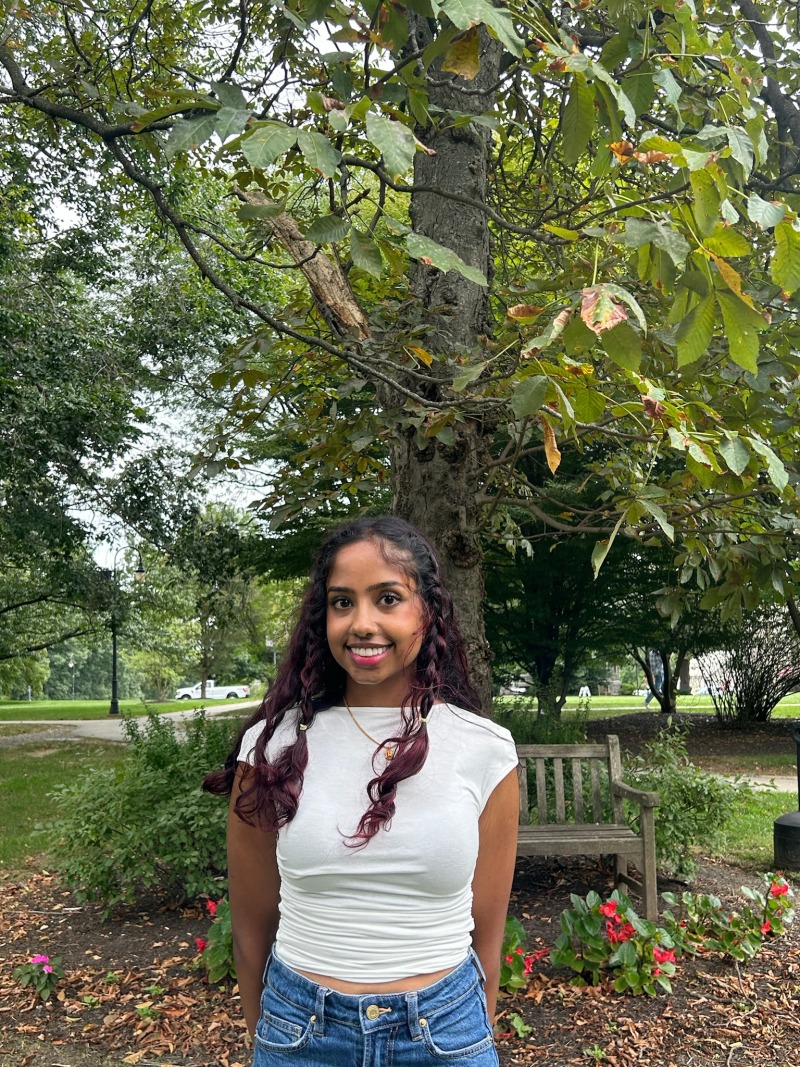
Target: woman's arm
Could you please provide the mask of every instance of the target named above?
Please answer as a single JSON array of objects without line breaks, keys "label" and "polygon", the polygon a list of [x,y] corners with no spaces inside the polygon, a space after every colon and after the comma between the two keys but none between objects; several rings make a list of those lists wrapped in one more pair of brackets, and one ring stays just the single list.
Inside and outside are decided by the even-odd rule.
[{"label": "woman's arm", "polygon": [[508,774],[494,789],[481,815],[479,822],[479,850],[473,882],[473,921],[472,945],[486,973],[485,992],[490,1019],[494,1019],[499,988],[500,963],[505,923],[515,864],[519,805],[519,792],[516,768]]},{"label": "woman's arm", "polygon": [[234,956],[242,1005],[249,1032],[252,1038],[259,1017],[263,971],[277,932],[279,913],[278,908],[280,885],[276,853],[277,834],[246,823],[235,812],[234,807],[241,790],[242,776],[247,774],[248,765],[239,763],[232,792],[228,818],[227,837],[228,872]]}]

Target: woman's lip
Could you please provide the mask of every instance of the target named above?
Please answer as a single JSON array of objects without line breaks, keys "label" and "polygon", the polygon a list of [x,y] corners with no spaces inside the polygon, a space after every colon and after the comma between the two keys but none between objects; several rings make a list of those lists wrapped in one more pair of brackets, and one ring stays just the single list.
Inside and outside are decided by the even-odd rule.
[{"label": "woman's lip", "polygon": [[[391,645],[381,646],[364,645],[362,646],[347,646],[347,650],[353,660],[359,665],[367,665],[380,663],[392,647]],[[379,648],[382,650],[376,654],[364,656],[355,651],[355,647],[362,648]]]}]

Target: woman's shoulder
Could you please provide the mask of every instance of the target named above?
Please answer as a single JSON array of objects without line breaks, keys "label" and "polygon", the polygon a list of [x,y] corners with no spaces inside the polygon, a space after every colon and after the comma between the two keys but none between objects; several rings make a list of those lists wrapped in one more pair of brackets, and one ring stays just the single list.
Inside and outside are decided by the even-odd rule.
[{"label": "woman's shoulder", "polygon": [[[283,719],[277,726],[273,735],[268,744],[268,758],[273,759],[278,752],[289,745],[296,738],[296,708],[290,708],[285,714]],[[256,744],[266,727],[266,719],[260,719],[245,731],[241,740],[237,756],[237,761],[253,763],[255,759],[254,751]]]},{"label": "woman's shoulder", "polygon": [[443,703],[436,705],[432,711],[440,714],[442,726],[466,740],[472,738],[494,739],[500,744],[514,746],[514,740],[509,730],[486,717],[453,704]]}]

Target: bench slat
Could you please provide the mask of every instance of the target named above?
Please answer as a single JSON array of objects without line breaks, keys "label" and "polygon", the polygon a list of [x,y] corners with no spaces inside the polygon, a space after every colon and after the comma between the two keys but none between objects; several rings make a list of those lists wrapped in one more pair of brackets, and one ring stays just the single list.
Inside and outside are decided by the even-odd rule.
[{"label": "bench slat", "polygon": [[[639,804],[641,833],[637,835],[625,822],[625,804],[617,787],[622,783],[622,766],[618,738],[609,734],[605,744],[559,745],[517,745],[519,760],[520,821],[517,854],[521,856],[564,856],[613,854],[615,858],[615,880],[617,884],[630,885],[643,895],[645,917],[656,920],[658,914],[653,814],[654,794],[631,795],[634,791],[628,791],[628,799]],[[534,759],[535,771],[537,824],[531,825],[527,762]],[[571,812],[567,823],[565,760],[571,775]],[[584,796],[587,774],[584,764],[588,764],[588,780],[593,822],[587,822],[586,801]],[[555,823],[548,823],[548,785],[555,805]],[[610,805],[612,822],[603,823],[604,793]],[[627,873],[628,861],[634,863],[642,878],[638,881]],[[607,769],[608,783],[600,770],[603,766]]]}]

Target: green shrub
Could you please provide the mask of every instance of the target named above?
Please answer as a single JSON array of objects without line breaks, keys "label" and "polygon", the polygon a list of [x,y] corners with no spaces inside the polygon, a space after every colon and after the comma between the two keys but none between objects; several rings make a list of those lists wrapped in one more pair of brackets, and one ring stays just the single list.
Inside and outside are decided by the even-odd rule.
[{"label": "green shrub", "polygon": [[126,719],[124,725],[129,744],[124,763],[114,770],[97,770],[53,793],[61,814],[52,825],[54,833],[53,858],[80,900],[101,902],[107,914],[115,904],[133,903],[144,894],[154,892],[175,904],[200,895],[219,896],[226,887],[225,854],[226,803],[201,791],[203,774],[221,765],[230,750],[238,725],[236,721],[207,719],[200,711],[186,723],[185,738],[179,738],[171,721],[150,712],[146,721]]},{"label": "green shrub", "polygon": [[200,965],[205,968],[210,982],[218,983],[236,979],[236,971],[233,953],[233,941],[229,900],[226,897],[216,902],[208,900],[206,907],[213,919],[207,941],[198,943]]},{"label": "green shrub", "polygon": [[[644,746],[641,754],[627,761],[625,778],[630,784],[660,794],[660,806],[655,809],[655,832],[658,869],[679,878],[692,878],[697,868],[693,849],[713,847],[730,817],[732,806],[742,788],[697,768],[688,757],[684,731],[670,724]],[[631,815],[631,823],[638,832],[638,810]]]},{"label": "green shrub", "polygon": [[535,698],[518,698],[512,702],[496,701],[493,708],[493,716],[496,722],[509,730],[517,744],[561,744],[582,743],[586,742],[588,715],[588,706],[581,705],[575,713],[571,713],[569,718],[564,718],[558,715],[538,714]]}]

